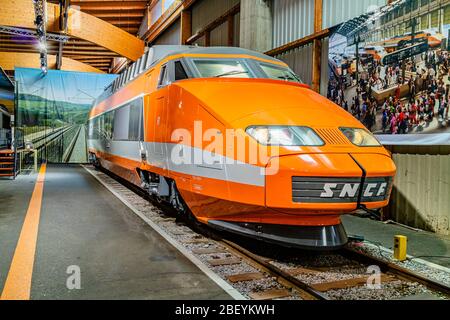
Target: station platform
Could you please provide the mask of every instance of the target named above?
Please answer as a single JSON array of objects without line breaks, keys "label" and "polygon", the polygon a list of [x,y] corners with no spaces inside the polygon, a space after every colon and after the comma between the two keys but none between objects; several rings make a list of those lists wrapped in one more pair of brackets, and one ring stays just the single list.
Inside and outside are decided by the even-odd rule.
[{"label": "station platform", "polygon": [[78,165],[48,165],[42,177],[42,166],[40,174],[19,175],[16,180],[0,180],[0,291],[2,299],[210,299],[232,299],[229,295],[210,278],[137,216],[84,169]]},{"label": "station platform", "polygon": [[386,248],[393,249],[395,235],[403,235],[408,237],[408,248],[407,253],[415,258],[419,258],[426,261],[449,268],[450,268],[450,236],[446,236],[424,231],[416,231],[400,225],[394,224],[388,224],[378,221],[351,215],[347,215],[342,217],[343,224],[348,234],[353,235],[363,236],[365,240],[373,244],[382,246]]}]

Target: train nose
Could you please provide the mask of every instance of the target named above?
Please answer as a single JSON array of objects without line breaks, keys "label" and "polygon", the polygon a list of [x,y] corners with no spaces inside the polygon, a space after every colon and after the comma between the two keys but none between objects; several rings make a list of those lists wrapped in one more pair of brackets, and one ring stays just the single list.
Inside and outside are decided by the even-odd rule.
[{"label": "train nose", "polygon": [[346,213],[356,210],[361,203],[368,208],[379,208],[387,205],[392,183],[392,177],[395,173],[395,166],[389,157],[381,154],[354,154],[348,153],[334,154],[306,154],[282,156],[274,159],[268,165],[266,180],[266,206],[289,213]]}]

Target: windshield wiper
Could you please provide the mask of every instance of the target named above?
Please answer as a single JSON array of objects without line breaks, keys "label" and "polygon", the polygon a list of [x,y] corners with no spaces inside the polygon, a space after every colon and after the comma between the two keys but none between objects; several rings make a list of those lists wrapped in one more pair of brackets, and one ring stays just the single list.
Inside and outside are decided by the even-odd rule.
[{"label": "windshield wiper", "polygon": [[246,71],[242,71],[234,70],[235,71],[231,71],[221,74],[220,74],[214,77],[221,77],[234,75],[243,74],[247,74],[250,72]]},{"label": "windshield wiper", "polygon": [[295,78],[288,76],[280,76],[277,78],[282,79],[287,81],[288,80],[297,80]]}]

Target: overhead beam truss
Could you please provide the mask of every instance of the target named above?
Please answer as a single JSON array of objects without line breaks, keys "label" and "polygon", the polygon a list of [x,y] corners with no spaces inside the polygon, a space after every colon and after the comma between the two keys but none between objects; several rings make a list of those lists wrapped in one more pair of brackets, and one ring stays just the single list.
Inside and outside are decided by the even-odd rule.
[{"label": "overhead beam truss", "polygon": [[[37,33],[33,30],[26,29],[14,27],[0,25],[0,33],[7,34],[16,35],[26,37],[35,38]],[[60,34],[50,33],[46,32],[46,40],[48,41],[67,42],[70,38],[69,36]]]},{"label": "overhead beam truss", "polygon": [[44,74],[46,74],[48,70],[47,55],[46,31],[46,22],[47,18],[46,9],[47,7],[46,0],[33,0],[35,14],[35,18],[34,22],[36,29],[36,34],[39,42],[40,60],[40,67]]}]

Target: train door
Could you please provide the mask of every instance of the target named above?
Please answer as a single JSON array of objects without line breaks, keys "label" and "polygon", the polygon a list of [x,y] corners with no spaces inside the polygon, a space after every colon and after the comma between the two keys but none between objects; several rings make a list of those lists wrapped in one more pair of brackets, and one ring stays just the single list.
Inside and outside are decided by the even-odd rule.
[{"label": "train door", "polygon": [[168,86],[171,82],[171,64],[167,63],[161,67],[158,83],[158,90],[156,91],[156,95],[153,106],[150,107],[154,109],[153,126],[153,155],[154,165],[167,170],[167,163],[166,159],[167,155],[166,143],[166,138],[168,119],[167,120],[169,97],[169,90]]}]

